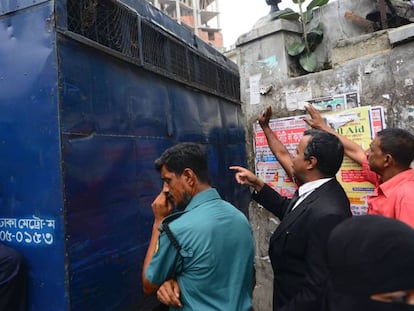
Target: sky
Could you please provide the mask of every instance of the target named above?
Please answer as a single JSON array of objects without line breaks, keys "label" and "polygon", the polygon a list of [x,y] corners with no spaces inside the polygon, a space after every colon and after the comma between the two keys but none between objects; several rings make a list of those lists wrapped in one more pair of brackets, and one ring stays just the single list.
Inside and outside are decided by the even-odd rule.
[{"label": "sky", "polygon": [[[266,4],[266,0],[219,0],[220,22],[220,28],[222,29],[224,44],[225,47],[229,47],[236,42],[237,38],[243,34],[249,32],[257,21],[262,17],[266,16],[270,11],[270,6]],[[298,11],[297,5],[291,0],[282,0],[282,2],[278,5],[281,10],[289,7],[296,11]]]}]

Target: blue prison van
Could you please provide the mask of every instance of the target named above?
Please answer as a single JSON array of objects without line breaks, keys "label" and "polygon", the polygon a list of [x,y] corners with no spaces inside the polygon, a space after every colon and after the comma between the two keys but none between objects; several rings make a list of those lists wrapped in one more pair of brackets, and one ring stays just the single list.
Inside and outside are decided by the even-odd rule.
[{"label": "blue prison van", "polygon": [[246,213],[250,197],[247,189],[238,187],[228,165],[246,165],[245,129],[240,98],[239,72],[236,65],[210,46],[143,0],[0,0],[0,242],[16,249],[23,255],[28,268],[29,311],[152,310],[155,305],[153,297],[145,297],[142,291],[141,269],[151,232],[153,219],[150,204],[161,189],[161,180],[153,165],[154,160],[168,147],[185,140],[207,145],[212,183],[224,198]]}]

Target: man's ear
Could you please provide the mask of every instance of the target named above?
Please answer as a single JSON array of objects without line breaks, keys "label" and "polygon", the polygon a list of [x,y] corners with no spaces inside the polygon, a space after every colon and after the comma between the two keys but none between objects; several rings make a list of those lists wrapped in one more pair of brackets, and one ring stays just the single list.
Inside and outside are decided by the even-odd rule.
[{"label": "man's ear", "polygon": [[388,167],[393,165],[394,159],[392,155],[390,154],[385,154],[384,157],[384,167]]},{"label": "man's ear", "polygon": [[186,184],[187,182],[189,186],[193,186],[195,182],[194,178],[195,176],[194,172],[191,169],[187,168],[185,168],[182,174],[184,177]]},{"label": "man's ear", "polygon": [[310,156],[308,160],[307,158],[308,163],[309,163],[307,167],[308,169],[312,169],[316,167],[317,165],[317,158],[313,156]]}]

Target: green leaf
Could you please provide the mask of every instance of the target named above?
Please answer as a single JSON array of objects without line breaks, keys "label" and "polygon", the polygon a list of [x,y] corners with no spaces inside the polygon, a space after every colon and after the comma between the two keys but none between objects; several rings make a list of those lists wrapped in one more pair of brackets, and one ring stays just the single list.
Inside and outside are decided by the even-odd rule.
[{"label": "green leaf", "polygon": [[287,49],[288,54],[291,56],[296,56],[302,53],[305,49],[305,44],[302,42],[295,42],[294,44],[290,45]]},{"label": "green leaf", "polygon": [[323,31],[322,29],[317,27],[317,28],[312,29],[311,31],[307,33],[307,40],[310,50],[313,51],[316,47],[318,45],[322,42],[323,38]]},{"label": "green leaf", "polygon": [[299,14],[293,11],[289,12],[287,12],[280,15],[279,14],[279,18],[285,19],[288,20],[295,20],[295,21],[299,20],[299,16],[300,16]]},{"label": "green leaf", "polygon": [[326,4],[330,1],[328,0],[314,0],[307,6],[307,10],[311,10],[316,7],[325,5]]},{"label": "green leaf", "polygon": [[315,53],[311,52],[312,53],[305,53],[300,56],[299,62],[303,69],[307,71],[308,72],[315,72],[317,68],[317,58]]},{"label": "green leaf", "polygon": [[305,11],[303,15],[304,15],[304,22],[307,24],[312,20],[313,16],[313,12],[312,10],[309,10]]},{"label": "green leaf", "polygon": [[307,0],[291,0],[294,1],[292,2],[296,4],[303,3]]}]

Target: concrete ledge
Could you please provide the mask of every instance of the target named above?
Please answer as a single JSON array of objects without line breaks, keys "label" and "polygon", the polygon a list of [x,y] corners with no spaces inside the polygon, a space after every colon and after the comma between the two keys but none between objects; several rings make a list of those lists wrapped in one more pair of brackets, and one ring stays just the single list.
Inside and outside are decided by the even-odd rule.
[{"label": "concrete ledge", "polygon": [[332,50],[331,58],[332,60],[332,67],[350,60],[369,55],[383,52],[383,51],[391,49],[391,45],[389,39],[387,31],[377,31],[377,32],[352,38],[345,40],[339,40],[336,46]]},{"label": "concrete ledge", "polygon": [[258,40],[262,38],[278,32],[291,32],[301,34],[302,32],[300,25],[298,23],[283,19],[269,20],[269,16],[265,16],[259,20],[251,31],[239,37],[236,43],[236,46],[244,45],[252,41]]},{"label": "concrete ledge", "polygon": [[388,33],[390,44],[395,45],[393,44],[397,44],[400,42],[405,41],[410,39],[414,39],[414,23],[410,24],[393,29],[388,30]]}]

